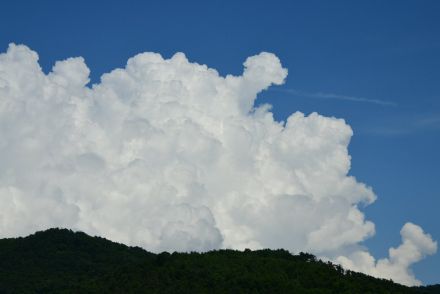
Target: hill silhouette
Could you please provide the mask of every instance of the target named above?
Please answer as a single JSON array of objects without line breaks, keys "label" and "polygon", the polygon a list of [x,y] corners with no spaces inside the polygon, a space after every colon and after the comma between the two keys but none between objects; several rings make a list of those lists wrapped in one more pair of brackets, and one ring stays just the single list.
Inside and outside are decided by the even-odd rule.
[{"label": "hill silhouette", "polygon": [[137,247],[130,247],[86,234],[65,229],[50,229],[22,238],[0,239],[0,293],[375,293],[440,293],[440,285],[424,287],[407,287],[388,280],[374,278],[364,274],[343,270],[340,266],[318,260],[312,254],[303,253],[295,256],[284,250],[264,250],[250,251],[221,250],[204,253],[166,253],[154,254]]}]

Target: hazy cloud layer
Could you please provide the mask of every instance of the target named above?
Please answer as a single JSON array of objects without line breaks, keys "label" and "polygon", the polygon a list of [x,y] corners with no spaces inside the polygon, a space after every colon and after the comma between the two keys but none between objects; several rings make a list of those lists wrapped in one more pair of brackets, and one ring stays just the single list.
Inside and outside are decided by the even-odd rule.
[{"label": "hazy cloud layer", "polygon": [[205,66],[189,62],[182,52],[165,61],[159,54],[143,53],[128,60],[126,67],[103,75],[99,84],[87,87],[89,71],[82,58],[71,58],[56,63],[51,73],[44,75],[38,63],[38,55],[26,47],[11,44],[6,53],[0,55],[0,237],[23,235],[54,226],[69,227],[154,251],[169,250],[208,250],[218,248],[286,248],[293,252],[306,251],[341,262],[346,266],[409,284],[417,283],[409,268],[411,264],[436,251],[436,244],[417,226],[408,223],[402,230],[403,243],[396,249],[391,249],[390,259],[376,262],[359,243],[374,234],[374,224],[366,220],[357,205],[373,203],[375,196],[371,189],[347,174],[350,167],[350,157],[346,150],[353,132],[343,119],[325,117],[315,113],[307,116],[299,112],[293,113],[285,123],[274,121],[268,105],[254,107],[256,95],[273,84],[280,85],[288,74],[274,54],[264,53],[247,58],[242,75],[221,77],[216,71]]}]

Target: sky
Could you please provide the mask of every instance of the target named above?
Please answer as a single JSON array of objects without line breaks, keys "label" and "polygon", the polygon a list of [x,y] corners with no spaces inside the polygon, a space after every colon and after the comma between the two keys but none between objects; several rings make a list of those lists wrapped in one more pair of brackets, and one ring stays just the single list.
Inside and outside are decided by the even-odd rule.
[{"label": "sky", "polygon": [[[0,53],[0,87],[13,89],[0,95],[10,105],[21,99],[30,105],[14,112],[2,110],[2,147],[0,178],[3,202],[21,199],[26,210],[13,214],[6,204],[1,212],[10,222],[3,220],[1,236],[20,235],[51,225],[65,225],[155,250],[204,250],[222,247],[286,247],[290,250],[304,249],[374,275],[398,277],[405,283],[414,284],[416,278],[426,284],[439,283],[440,255],[435,253],[432,240],[440,240],[439,216],[440,110],[439,88],[440,68],[440,3],[436,1],[172,1],[76,1],[62,3],[53,1],[4,1],[0,13]],[[22,226],[11,224],[13,219],[21,220],[24,212],[41,216],[48,208],[55,208],[50,216],[40,219],[42,227],[35,227],[24,221]],[[92,170],[96,183],[85,188],[106,190],[91,200],[74,193],[93,193],[76,188]],[[348,233],[345,240],[335,240],[334,247],[322,248],[322,238],[331,233],[328,222]],[[129,234],[125,233],[127,222],[108,218],[122,213],[116,207],[127,207],[126,215],[133,214],[138,223]],[[142,149],[139,158],[154,165],[164,176],[158,179],[148,167],[129,159]],[[169,187],[146,191],[146,187],[133,188],[137,178],[150,186],[176,179]],[[167,218],[168,223],[158,224],[162,231],[156,232],[145,223]],[[281,217],[267,220],[267,226],[258,219],[257,212]],[[288,231],[304,217],[312,225]],[[236,182],[232,176],[259,179],[245,184]],[[78,124],[79,115],[86,125],[71,127],[68,117]],[[431,255],[418,262],[406,257]],[[135,56],[143,52],[157,52],[163,57],[149,55]],[[62,124],[58,131],[49,132],[50,125]],[[144,195],[156,194],[158,198],[142,201]],[[154,131],[139,125],[142,117]],[[153,150],[159,152],[155,159],[145,155]],[[73,141],[64,134],[69,132],[79,136]],[[54,67],[56,62],[80,56],[84,59],[70,59]],[[271,225],[278,226],[280,231],[273,235]],[[224,128],[220,132],[215,125],[220,120]],[[153,207],[149,210],[132,211],[138,207]],[[168,107],[175,98],[180,106]],[[72,174],[62,172],[74,165]],[[48,163],[58,166],[47,172]],[[174,143],[180,150],[168,150]],[[247,152],[240,145],[255,148]],[[183,240],[186,247],[174,247]],[[392,246],[397,257],[388,254]],[[212,172],[209,178],[198,174]],[[182,141],[173,141],[181,133]],[[113,222],[115,229],[104,226]],[[8,47],[10,43],[26,45]],[[146,133],[151,140],[142,141]],[[269,111],[263,104],[273,105]],[[228,192],[220,184],[228,184]],[[164,118],[173,118],[169,125]],[[266,118],[272,112],[274,120]],[[124,154],[114,151],[127,149]]]}]

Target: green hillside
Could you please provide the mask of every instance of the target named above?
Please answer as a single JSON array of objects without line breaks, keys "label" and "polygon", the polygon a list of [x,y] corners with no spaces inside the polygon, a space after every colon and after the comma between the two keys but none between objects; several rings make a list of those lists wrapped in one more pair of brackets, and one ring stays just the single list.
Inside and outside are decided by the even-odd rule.
[{"label": "green hillside", "polygon": [[222,250],[203,253],[168,253],[154,254],[137,247],[129,247],[97,237],[91,237],[83,233],[62,229],[51,229],[43,232],[39,232],[24,238],[0,239],[0,293],[375,293],[440,293],[440,285],[417,288],[410,288],[382,279],[378,279],[362,274],[344,270],[338,266],[317,260],[313,255],[307,254],[292,255],[284,250],[269,250],[247,251]]}]

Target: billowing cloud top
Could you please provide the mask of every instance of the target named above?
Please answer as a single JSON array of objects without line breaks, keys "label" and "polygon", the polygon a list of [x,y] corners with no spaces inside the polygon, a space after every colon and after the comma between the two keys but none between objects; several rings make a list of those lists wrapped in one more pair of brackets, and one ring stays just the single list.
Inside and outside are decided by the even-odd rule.
[{"label": "billowing cloud top", "polygon": [[219,248],[285,248],[294,252],[307,251],[338,261],[348,267],[408,284],[418,284],[408,266],[436,250],[436,243],[416,225],[406,224],[402,230],[403,244],[390,251],[390,259],[376,261],[358,244],[374,234],[374,224],[366,220],[357,205],[373,203],[375,196],[371,189],[348,175],[351,158],[346,150],[353,132],[342,119],[326,117],[313,113],[307,116],[299,112],[293,113],[285,123],[275,121],[268,105],[255,107],[254,102],[258,93],[272,85],[281,85],[288,74],[276,56],[265,52],[246,59],[242,76],[221,76],[207,66],[189,62],[183,53],[178,53],[168,60],[155,53],[142,53],[128,60],[126,67],[103,75],[99,84],[88,87],[89,70],[81,57],[57,62],[49,74],[43,73],[38,63],[38,55],[25,46],[11,44],[6,53],[0,55],[0,237],[23,235],[54,226],[69,227],[154,251],[171,250],[207,250]]}]

